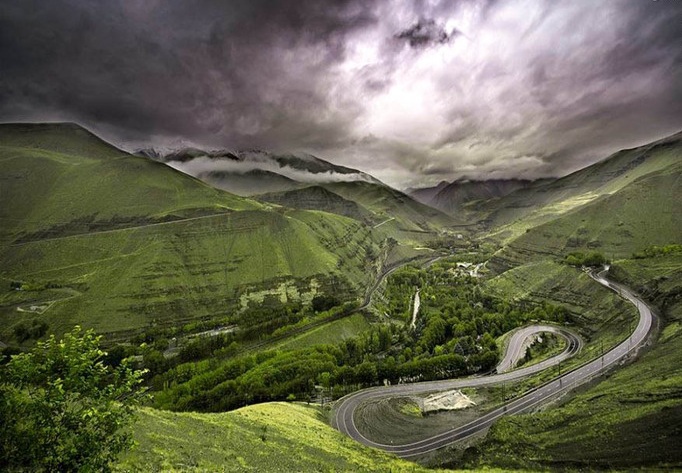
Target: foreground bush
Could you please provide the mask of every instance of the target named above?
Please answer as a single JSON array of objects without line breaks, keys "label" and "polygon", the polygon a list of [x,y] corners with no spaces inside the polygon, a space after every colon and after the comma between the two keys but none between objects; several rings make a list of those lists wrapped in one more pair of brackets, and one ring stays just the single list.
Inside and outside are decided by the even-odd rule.
[{"label": "foreground bush", "polygon": [[0,368],[0,470],[31,471],[106,471],[119,453],[131,445],[130,435],[122,429],[132,420],[134,409],[144,396],[140,385],[143,373],[129,368],[125,362],[115,369],[106,366],[101,359],[107,354],[99,348],[100,338],[91,331],[83,332],[78,326],[59,341],[52,335],[46,342],[39,342],[31,352],[13,356],[9,362]]}]

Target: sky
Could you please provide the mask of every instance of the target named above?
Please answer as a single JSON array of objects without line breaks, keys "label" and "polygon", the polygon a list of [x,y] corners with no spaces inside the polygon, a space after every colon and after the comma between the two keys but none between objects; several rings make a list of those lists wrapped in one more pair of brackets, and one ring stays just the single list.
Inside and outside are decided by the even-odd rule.
[{"label": "sky", "polygon": [[565,175],[621,149],[637,146],[682,130],[682,0],[463,0],[455,1],[321,0],[274,1],[270,0],[0,0],[0,121],[76,121],[123,149],[196,147],[306,152],[335,163],[357,168],[399,188],[426,186],[459,178],[534,178]]}]

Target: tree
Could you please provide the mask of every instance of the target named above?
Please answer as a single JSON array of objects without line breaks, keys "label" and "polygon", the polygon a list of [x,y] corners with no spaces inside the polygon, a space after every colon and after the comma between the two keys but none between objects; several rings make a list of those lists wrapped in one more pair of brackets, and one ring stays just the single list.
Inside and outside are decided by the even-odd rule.
[{"label": "tree", "polygon": [[61,471],[108,471],[111,463],[119,453],[133,444],[129,433],[124,428],[132,419],[134,408],[144,399],[144,393],[140,386],[144,372],[132,370],[125,359],[117,368],[107,367],[102,361],[106,354],[99,347],[100,338],[91,331],[82,332],[80,327],[76,327],[59,341],[52,335],[48,340],[41,342],[30,352],[16,355],[0,369],[0,470]]}]

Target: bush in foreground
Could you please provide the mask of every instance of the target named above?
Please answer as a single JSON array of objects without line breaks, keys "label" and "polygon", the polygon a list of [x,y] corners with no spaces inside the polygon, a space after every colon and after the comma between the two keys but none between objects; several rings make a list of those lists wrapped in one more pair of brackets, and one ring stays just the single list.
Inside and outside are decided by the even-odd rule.
[{"label": "bush in foreground", "polygon": [[125,361],[115,370],[101,362],[106,353],[99,348],[100,338],[91,331],[83,332],[79,326],[58,341],[53,335],[46,342],[39,342],[31,352],[13,356],[9,362],[0,368],[0,470],[21,471],[107,471],[112,461],[132,443],[129,433],[123,429],[132,419],[134,408],[144,397],[143,391],[140,387],[143,373],[129,368]]}]

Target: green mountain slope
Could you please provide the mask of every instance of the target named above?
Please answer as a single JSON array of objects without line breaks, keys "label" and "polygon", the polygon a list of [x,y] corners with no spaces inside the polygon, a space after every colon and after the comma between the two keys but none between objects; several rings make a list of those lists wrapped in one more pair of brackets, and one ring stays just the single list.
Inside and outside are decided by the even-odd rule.
[{"label": "green mountain slope", "polygon": [[281,192],[299,188],[302,184],[284,176],[267,170],[254,169],[254,170],[239,174],[222,171],[214,171],[198,174],[197,177],[212,186],[242,196],[249,196],[256,195],[268,192]]},{"label": "green mountain slope", "polygon": [[644,146],[619,152],[602,161],[559,179],[548,182],[544,180],[500,198],[470,205],[465,208],[464,212],[469,219],[482,220],[486,228],[492,231],[496,238],[508,241],[521,234],[527,229],[547,222],[600,198],[615,193],[639,179],[650,174],[659,172],[670,173],[670,167],[679,164],[682,154],[682,132]]},{"label": "green mountain slope", "polygon": [[[495,256],[488,267],[499,272],[529,261],[545,258],[560,258],[574,251],[599,251],[609,258],[624,258],[651,245],[663,245],[682,242],[682,214],[678,206],[682,187],[682,133],[653,144],[618,154],[584,170],[550,184],[554,202],[527,212],[527,216],[492,229],[489,234],[493,238],[507,243]],[[548,192],[536,189],[536,203],[548,200]],[[505,205],[507,209],[520,199],[514,192]],[[527,201],[532,201],[531,188],[521,191]],[[558,195],[564,196],[565,200],[557,200]]]},{"label": "green mountain slope", "polygon": [[600,251],[610,258],[624,258],[651,245],[663,245],[682,242],[682,213],[677,206],[682,192],[682,161],[678,161],[663,168],[640,177],[612,193],[599,198],[544,224],[528,228],[523,234],[511,241],[505,249],[495,257],[494,263],[506,267],[544,255],[565,255],[574,251]]},{"label": "green mountain slope", "polygon": [[391,231],[400,238],[409,238],[420,239],[419,233],[437,233],[458,223],[457,219],[416,201],[407,195],[384,185],[366,182],[356,181],[354,182],[342,182],[323,184],[326,189],[348,200],[355,202],[371,212],[374,216],[375,220],[384,227],[384,231]]},{"label": "green mountain slope", "polygon": [[[360,296],[383,264],[383,235],[375,235],[369,227],[355,220],[325,212],[284,209],[228,194],[154,161],[125,154],[75,125],[0,125],[0,177],[2,197],[0,253],[1,315],[0,340],[11,339],[13,326],[44,320],[55,333],[78,322],[102,332],[118,332],[177,325],[194,320],[225,322],[250,304],[275,304],[295,300],[309,301],[316,293],[333,290],[338,297],[350,299]],[[24,290],[12,290],[12,281],[19,283]]]},{"label": "green mountain slope", "polygon": [[446,213],[456,215],[461,212],[464,206],[475,201],[485,201],[506,195],[533,184],[531,181],[515,179],[493,179],[480,181],[472,180],[457,180],[450,183],[442,181],[437,187],[419,189],[408,191],[409,195],[418,201],[431,206]]},{"label": "green mountain slope", "polygon": [[258,197],[259,200],[297,209],[319,210],[346,216],[370,224],[379,223],[373,221],[373,217],[372,213],[362,207],[355,202],[344,198],[336,194],[321,186],[311,186],[300,189],[283,192],[263,194]]},{"label": "green mountain slope", "polygon": [[[682,371],[676,361],[682,356],[682,258],[674,244],[682,244],[682,213],[679,208],[679,197],[682,193],[682,135],[678,134],[653,144],[619,153],[604,161],[549,185],[546,196],[539,192],[534,202],[529,188],[518,193],[535,206],[530,209],[518,208],[519,215],[526,214],[510,225],[503,225],[492,233],[507,244],[489,261],[488,267],[497,275],[488,284],[511,297],[535,300],[551,300],[566,304],[587,306],[581,311],[593,333],[582,334],[588,338],[615,334],[629,323],[616,319],[624,311],[615,304],[601,304],[601,309],[614,317],[600,326],[591,311],[600,301],[593,294],[586,300],[577,283],[586,276],[556,260],[572,251],[598,251],[615,261],[611,270],[612,277],[639,291],[658,310],[659,326],[640,358],[563,400],[560,406],[538,413],[504,419],[496,424],[485,441],[467,453],[468,466],[494,465],[499,467],[528,469],[563,468],[588,469],[654,469],[679,468],[682,463],[677,447],[680,437]],[[512,194],[505,210],[511,212],[513,202],[522,202],[521,196]],[[643,252],[652,245],[668,246],[666,252]],[[630,259],[634,253],[643,254],[646,258]]]},{"label": "green mountain slope", "polygon": [[0,125],[0,198],[3,203],[0,215],[3,239],[19,239],[35,232],[57,236],[77,232],[113,228],[158,220],[225,212],[229,210],[258,209],[262,205],[214,189],[159,163],[129,155],[100,140],[85,130],[74,125],[55,124],[51,125]]}]

